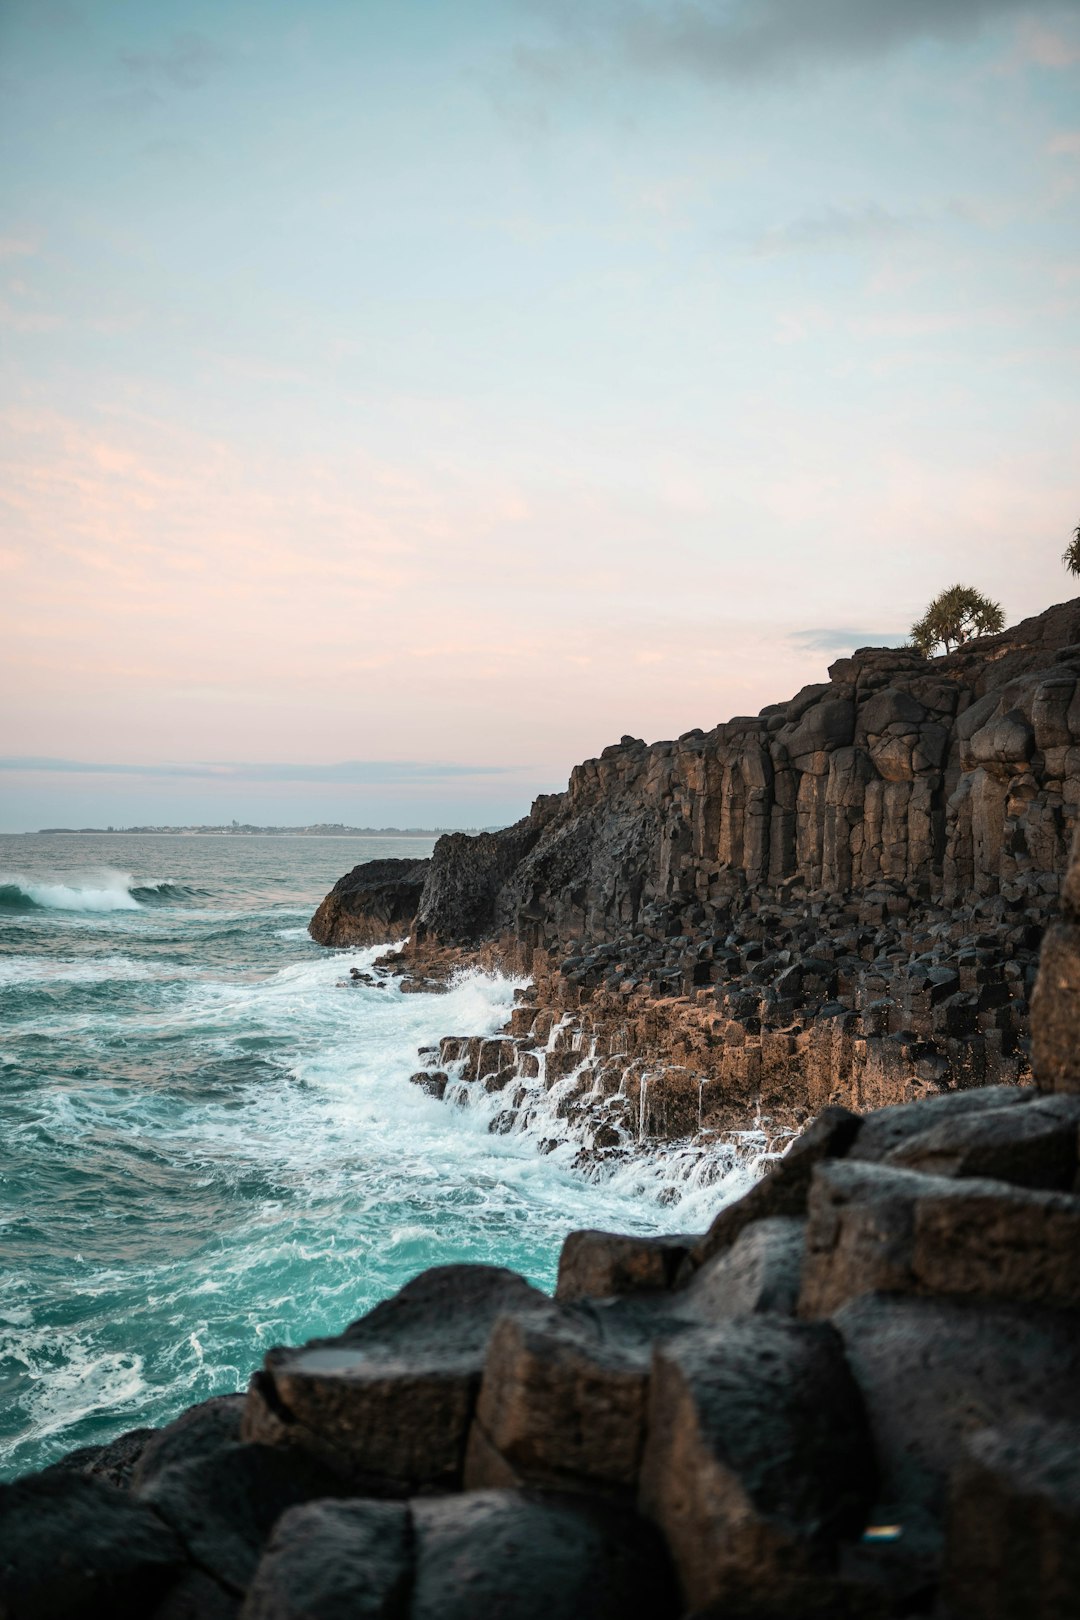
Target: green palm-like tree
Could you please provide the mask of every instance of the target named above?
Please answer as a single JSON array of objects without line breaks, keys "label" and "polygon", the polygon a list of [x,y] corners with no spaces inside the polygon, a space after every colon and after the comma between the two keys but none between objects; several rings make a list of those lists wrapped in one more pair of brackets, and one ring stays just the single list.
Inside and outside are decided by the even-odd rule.
[{"label": "green palm-like tree", "polygon": [[1005,618],[1000,606],[970,586],[954,585],[941,593],[931,603],[924,614],[912,627],[911,640],[925,656],[930,656],[936,646],[943,645],[946,653],[974,638],[999,632],[1005,627]]},{"label": "green palm-like tree", "polygon": [[1080,575],[1080,525],[1078,525],[1073,533],[1073,537],[1062,556],[1062,563],[1069,572],[1074,575]]}]

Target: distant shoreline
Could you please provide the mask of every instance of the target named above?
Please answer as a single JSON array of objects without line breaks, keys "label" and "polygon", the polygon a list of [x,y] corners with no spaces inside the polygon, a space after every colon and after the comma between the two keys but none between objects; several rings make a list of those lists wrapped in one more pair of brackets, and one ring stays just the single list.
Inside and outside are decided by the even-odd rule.
[{"label": "distant shoreline", "polygon": [[202,826],[182,827],[142,825],[124,828],[74,827],[48,827],[25,833],[20,836],[97,836],[256,837],[260,836],[291,837],[407,838],[438,837],[448,833],[461,832],[471,835],[481,831],[500,830],[496,828],[370,828],[335,826],[296,827],[254,826]]}]

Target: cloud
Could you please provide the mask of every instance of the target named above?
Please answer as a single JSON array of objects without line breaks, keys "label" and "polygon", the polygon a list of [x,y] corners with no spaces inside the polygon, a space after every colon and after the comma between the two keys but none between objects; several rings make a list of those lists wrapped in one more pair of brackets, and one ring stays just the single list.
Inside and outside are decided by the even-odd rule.
[{"label": "cloud", "polygon": [[760,234],[755,241],[753,251],[757,256],[766,257],[809,251],[827,251],[884,242],[909,234],[918,228],[918,221],[896,215],[874,203],[857,206],[829,206],[813,213],[804,214],[785,224],[773,227]]},{"label": "cloud", "polygon": [[[1057,16],[1077,10],[1080,0],[906,0],[673,0],[614,0],[599,28],[609,47],[613,40],[636,67],[651,72],[684,71],[702,79],[753,80],[814,64],[873,59],[924,40],[954,44],[976,38],[985,26],[999,19],[1018,18],[1031,32],[1033,15]],[[552,0],[544,8],[567,37],[577,57],[604,44],[596,31],[585,45],[580,17],[568,18],[563,0]],[[1064,48],[1057,35],[1042,34],[1042,57],[1061,65]],[[549,79],[555,70],[550,60],[544,60]]]},{"label": "cloud", "polygon": [[1052,138],[1047,146],[1047,154],[1059,156],[1075,156],[1080,157],[1080,130],[1074,130],[1060,133]]},{"label": "cloud", "polygon": [[120,51],[119,61],[132,79],[147,87],[163,85],[185,90],[199,89],[209,76],[225,59],[223,53],[204,36],[194,33],[176,35],[165,50],[140,52]]},{"label": "cloud", "polygon": [[806,651],[830,652],[867,647],[896,647],[906,640],[906,632],[840,628],[812,628],[791,633],[787,638],[788,642],[795,647]]},{"label": "cloud", "polygon": [[295,782],[358,786],[398,786],[457,778],[513,776],[519,768],[512,766],[488,766],[409,761],[346,761],[330,764],[314,764],[279,762],[196,762],[183,764],[159,763],[140,764],[92,762],[39,756],[0,756],[0,771],[7,772],[159,778],[223,782]]},{"label": "cloud", "polygon": [[37,253],[37,244],[28,236],[0,236],[0,260],[32,256]]}]

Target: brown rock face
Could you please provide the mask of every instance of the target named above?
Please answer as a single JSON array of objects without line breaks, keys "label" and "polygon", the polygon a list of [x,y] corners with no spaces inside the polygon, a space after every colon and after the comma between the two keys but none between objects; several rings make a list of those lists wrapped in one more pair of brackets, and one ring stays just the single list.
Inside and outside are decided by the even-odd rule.
[{"label": "brown rock face", "polygon": [[840,894],[867,891],[882,883],[911,885],[950,904],[1012,888],[1020,895],[1056,892],[1080,798],[1080,599],[939,659],[926,660],[910,649],[867,649],[832,665],[829,680],[761,713],[649,746],[630,737],[574,769],[567,792],[539,799],[526,820],[498,835],[443,838],[436,847],[416,919],[419,934],[462,943],[501,934],[548,948],[617,937],[698,905],[715,905],[748,887],[774,891],[793,884]]},{"label": "brown rock face", "polygon": [[319,906],[309,925],[309,931],[317,943],[329,946],[363,946],[393,942],[408,933],[412,925],[430,864],[428,860],[381,859],[360,864],[340,880]]}]

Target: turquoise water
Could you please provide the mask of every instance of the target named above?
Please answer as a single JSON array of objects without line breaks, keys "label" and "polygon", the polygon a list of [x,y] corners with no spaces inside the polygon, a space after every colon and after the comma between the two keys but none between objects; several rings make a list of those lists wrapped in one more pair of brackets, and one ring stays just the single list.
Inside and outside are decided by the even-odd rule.
[{"label": "turquoise water", "polygon": [[699,1229],[722,1198],[717,1183],[667,1205],[648,1165],[596,1184],[571,1168],[572,1147],[541,1155],[535,1135],[492,1136],[484,1111],[446,1107],[408,1083],[418,1048],[446,1034],[494,1032],[508,1016],[514,986],[506,979],[469,975],[444,996],[402,995],[397,988],[339,987],[346,967],[369,962],[378,951],[328,952],[309,941],[305,925],[320,897],[349,866],[377,855],[427,855],[429,839],[98,837],[0,837],[0,1478],[43,1466],[67,1450],[170,1417],[208,1395],[241,1388],[269,1345],[335,1332],[425,1266],[459,1260],[505,1263],[550,1288],[563,1235],[582,1224],[638,1231]]}]

